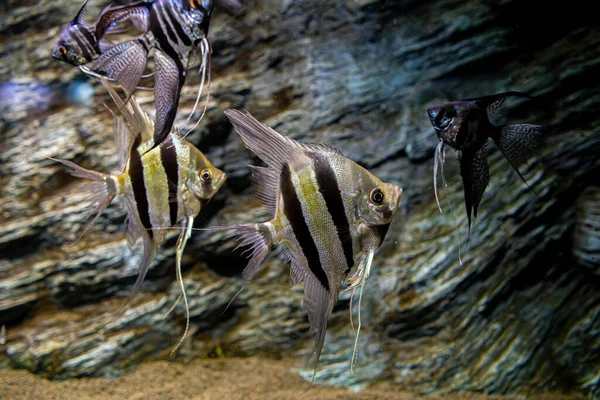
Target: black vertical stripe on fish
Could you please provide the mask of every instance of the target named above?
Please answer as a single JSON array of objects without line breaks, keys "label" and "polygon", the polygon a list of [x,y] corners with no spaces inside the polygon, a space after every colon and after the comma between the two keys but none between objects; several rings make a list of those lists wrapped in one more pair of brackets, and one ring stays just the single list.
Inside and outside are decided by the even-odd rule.
[{"label": "black vertical stripe on fish", "polygon": [[87,29],[82,27],[80,30],[85,37],[86,41],[88,42],[95,52],[99,54],[100,52],[99,46],[98,42],[92,33]]},{"label": "black vertical stripe on fish", "polygon": [[379,225],[375,227],[380,238],[380,242],[379,244],[380,246],[383,242],[386,236],[390,226],[390,224],[386,224],[384,225]]},{"label": "black vertical stripe on fish", "polygon": [[307,261],[309,268],[326,290],[329,291],[329,286],[327,276],[321,264],[318,250],[304,218],[301,204],[294,187],[289,167],[286,163],[282,169],[281,178],[281,190],[283,198],[285,216],[290,223],[295,237],[298,242]]},{"label": "black vertical stripe on fish", "polygon": [[157,15],[159,15],[159,12],[163,12],[160,15],[161,26],[163,32],[166,32],[168,39],[170,39],[171,43],[179,43],[176,34],[173,30],[170,23],[169,19],[170,19],[168,14],[166,10],[170,7],[169,6],[162,4],[162,8],[160,3],[156,3]]},{"label": "black vertical stripe on fish", "polygon": [[184,45],[190,47],[192,43],[188,35],[184,31],[181,25],[181,21],[177,17],[175,13],[173,12],[172,7],[164,7],[165,13],[167,15],[176,31],[178,37]]},{"label": "black vertical stripe on fish", "polygon": [[211,14],[211,10],[207,10],[202,7],[200,11],[203,11],[205,15],[200,25],[200,29],[204,32],[205,35],[208,35],[209,28],[210,26]]},{"label": "black vertical stripe on fish", "polygon": [[171,138],[169,135],[168,139],[163,142],[160,147],[161,155],[161,161],[167,177],[169,196],[170,221],[172,225],[176,224],[178,207],[177,196],[179,177],[179,164],[178,164],[176,148],[173,143]]},{"label": "black vertical stripe on fish", "polygon": [[142,224],[151,238],[153,237],[152,224],[151,226],[149,211],[149,205],[146,188],[144,180],[144,169],[141,157],[137,151],[137,147],[141,144],[141,135],[138,134],[131,149],[129,169],[129,175],[131,182],[137,209],[140,220]]},{"label": "black vertical stripe on fish", "polygon": [[74,31],[71,37],[74,39],[78,46],[80,51],[82,52],[82,56],[86,58],[87,59],[91,59],[92,57],[88,49],[88,46],[86,46],[85,39],[82,40],[82,39],[77,31]]},{"label": "black vertical stripe on fish", "polygon": [[341,192],[339,188],[336,176],[328,158],[319,153],[314,152],[309,154],[314,163],[314,168],[319,190],[325,201],[328,211],[331,216],[337,231],[339,239],[342,245],[346,261],[348,271],[354,266],[353,247],[350,235],[350,225],[346,214]]},{"label": "black vertical stripe on fish", "polygon": [[142,40],[142,38],[141,38],[137,40],[142,46],[145,52],[149,54],[150,48],[146,42],[146,40]]},{"label": "black vertical stripe on fish", "polygon": [[466,123],[462,123],[459,127],[457,134],[456,132],[456,137],[454,147],[458,148],[462,147],[469,139],[469,137],[473,134],[470,130],[470,126],[469,126],[468,122]]},{"label": "black vertical stripe on fish", "polygon": [[171,45],[168,38],[165,34],[163,27],[159,19],[158,12],[155,6],[150,9],[150,13],[149,24],[150,30],[154,36],[161,50],[175,61],[179,65],[181,61],[175,49]]}]

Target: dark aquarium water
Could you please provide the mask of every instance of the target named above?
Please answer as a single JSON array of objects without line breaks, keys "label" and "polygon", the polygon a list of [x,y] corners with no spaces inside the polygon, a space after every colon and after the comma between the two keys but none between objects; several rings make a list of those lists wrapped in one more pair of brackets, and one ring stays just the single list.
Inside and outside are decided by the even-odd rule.
[{"label": "dark aquarium water", "polygon": [[138,0],[52,0],[43,2],[3,0],[0,9],[0,398],[355,399],[470,398],[600,399],[600,27],[588,1],[555,3],[533,0]]}]

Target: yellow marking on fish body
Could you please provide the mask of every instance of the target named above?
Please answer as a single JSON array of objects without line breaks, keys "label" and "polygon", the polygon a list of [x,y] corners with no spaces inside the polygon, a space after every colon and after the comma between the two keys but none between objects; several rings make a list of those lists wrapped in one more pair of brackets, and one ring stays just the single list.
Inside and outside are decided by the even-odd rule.
[{"label": "yellow marking on fish body", "polygon": [[325,200],[320,192],[313,164],[311,163],[297,171],[292,172],[292,181],[297,191],[302,207],[304,218],[317,248],[321,265],[327,276],[332,289],[337,293],[341,284],[342,277],[338,275],[346,270],[342,244],[339,239],[335,225],[327,207]]},{"label": "yellow marking on fish body", "polygon": [[159,227],[170,226],[169,194],[168,179],[162,163],[160,148],[156,148],[146,153],[142,158],[143,169],[144,175],[144,179],[149,207],[150,221],[153,227]]}]

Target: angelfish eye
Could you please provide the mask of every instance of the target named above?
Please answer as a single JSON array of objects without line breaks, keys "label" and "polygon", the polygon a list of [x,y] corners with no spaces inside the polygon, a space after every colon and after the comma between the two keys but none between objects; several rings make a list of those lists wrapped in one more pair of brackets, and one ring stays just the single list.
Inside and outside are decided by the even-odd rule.
[{"label": "angelfish eye", "polygon": [[212,179],[212,174],[210,170],[206,169],[205,169],[201,171],[200,176],[203,182],[205,183],[209,183]]},{"label": "angelfish eye", "polygon": [[378,205],[382,204],[382,203],[384,199],[384,194],[381,190],[380,188],[376,188],[371,191],[370,196],[370,200],[373,204]]},{"label": "angelfish eye", "polygon": [[196,1],[197,0],[190,0],[189,3],[190,6],[195,9],[197,8]]},{"label": "angelfish eye", "polygon": [[446,109],[443,108],[439,110],[439,111],[435,118],[435,122],[436,126],[442,129],[443,128],[447,127],[453,121],[454,117],[453,113],[449,113]]},{"label": "angelfish eye", "polygon": [[58,51],[57,49],[59,55],[63,55],[63,56],[67,53],[67,49],[63,46],[62,46],[58,48]]},{"label": "angelfish eye", "polygon": [[445,116],[438,122],[438,126],[441,128],[444,128],[448,126],[453,120],[455,118],[450,118],[446,116]]}]

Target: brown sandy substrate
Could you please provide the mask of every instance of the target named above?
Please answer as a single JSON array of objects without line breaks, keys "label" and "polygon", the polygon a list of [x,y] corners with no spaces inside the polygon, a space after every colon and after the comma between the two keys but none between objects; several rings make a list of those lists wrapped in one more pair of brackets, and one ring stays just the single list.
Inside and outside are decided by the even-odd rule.
[{"label": "brown sandy substrate", "polygon": [[[143,364],[133,371],[117,379],[89,378],[61,381],[50,381],[23,370],[6,370],[0,372],[0,399],[79,399],[83,400],[102,399],[155,399],[242,400],[269,399],[368,400],[457,399],[479,400],[522,399],[521,397],[490,396],[472,393],[455,393],[445,396],[420,396],[400,391],[391,383],[380,384],[360,393],[353,393],[343,389],[316,385],[312,386],[290,370],[291,362],[271,360],[231,358],[233,359],[211,359],[199,360],[186,365],[162,361]],[[532,398],[539,400],[560,400],[568,397],[560,395],[540,395]]]}]

